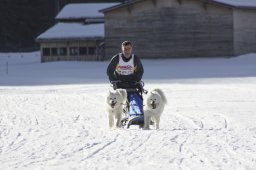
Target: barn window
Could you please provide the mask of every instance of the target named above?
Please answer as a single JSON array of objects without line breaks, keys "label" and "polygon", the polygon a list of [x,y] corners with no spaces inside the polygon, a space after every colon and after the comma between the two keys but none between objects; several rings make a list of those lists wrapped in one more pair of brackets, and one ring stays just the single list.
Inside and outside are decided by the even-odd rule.
[{"label": "barn window", "polygon": [[51,48],[51,55],[53,56],[57,56],[58,55],[58,51],[57,48]]},{"label": "barn window", "polygon": [[96,48],[94,47],[90,47],[88,48],[89,50],[89,55],[95,55],[96,51]]},{"label": "barn window", "polygon": [[50,56],[50,48],[43,48],[42,53],[43,51],[43,56]]},{"label": "barn window", "polygon": [[80,47],[79,50],[79,54],[82,55],[87,55],[87,47]]},{"label": "barn window", "polygon": [[71,47],[69,48],[70,54],[71,56],[75,56],[79,55],[79,48],[77,47]]},{"label": "barn window", "polygon": [[64,48],[59,48],[58,50],[58,54],[61,56],[66,56],[67,54],[67,48],[63,47]]}]

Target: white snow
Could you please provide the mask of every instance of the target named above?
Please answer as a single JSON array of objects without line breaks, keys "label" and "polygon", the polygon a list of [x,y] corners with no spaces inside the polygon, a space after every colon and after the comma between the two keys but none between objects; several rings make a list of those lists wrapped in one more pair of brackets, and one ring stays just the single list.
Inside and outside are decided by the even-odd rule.
[{"label": "white snow", "polygon": [[213,0],[213,1],[222,3],[230,5],[237,7],[256,7],[256,1],[254,0]]},{"label": "white snow", "polygon": [[233,58],[209,58],[149,60],[142,60],[145,70],[144,78],[146,90],[156,87],[163,89],[168,99],[168,103],[161,119],[160,130],[142,130],[135,127],[128,129],[108,129],[107,118],[104,108],[104,98],[110,87],[105,73],[108,62],[58,62],[40,63],[40,56],[38,51],[33,53],[0,53],[0,169],[17,169],[76,170],[81,169],[116,170],[120,169],[127,170],[139,170],[144,169],[153,170],[160,169],[167,170],[186,169],[199,170],[252,170],[256,168],[256,54],[249,54]]},{"label": "white snow", "polygon": [[105,33],[104,32],[104,24],[94,24],[86,25],[79,23],[58,23],[37,37],[37,40],[52,39],[56,40],[67,39],[81,39],[100,38],[104,38]]},{"label": "white snow", "polygon": [[114,6],[120,3],[79,3],[75,4],[69,4],[64,7],[56,17],[56,19],[74,19],[87,18],[104,17],[103,13],[99,12],[99,10],[113,6]]}]

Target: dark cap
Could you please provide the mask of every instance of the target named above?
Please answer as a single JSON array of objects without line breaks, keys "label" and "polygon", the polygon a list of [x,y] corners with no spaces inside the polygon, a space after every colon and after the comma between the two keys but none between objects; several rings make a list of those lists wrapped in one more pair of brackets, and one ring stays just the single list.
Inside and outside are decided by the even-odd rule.
[{"label": "dark cap", "polygon": [[124,41],[123,43],[122,41],[122,46],[126,46],[131,45],[132,47],[132,43],[129,41]]}]

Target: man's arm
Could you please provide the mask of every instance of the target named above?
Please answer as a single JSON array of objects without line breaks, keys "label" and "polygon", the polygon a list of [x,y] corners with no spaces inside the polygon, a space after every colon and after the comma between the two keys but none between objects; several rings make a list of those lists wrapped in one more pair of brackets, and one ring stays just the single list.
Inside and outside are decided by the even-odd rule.
[{"label": "man's arm", "polygon": [[118,55],[116,55],[113,57],[112,58],[107,68],[107,74],[109,78],[110,81],[116,81],[117,79],[115,75],[115,70],[117,65],[119,61],[117,60],[119,60]]},{"label": "man's arm", "polygon": [[135,75],[137,80],[135,81],[139,81],[137,82],[141,81],[142,77],[144,73],[144,69],[142,64],[140,58],[139,59],[136,55],[135,58],[135,68],[136,66],[135,71]]}]

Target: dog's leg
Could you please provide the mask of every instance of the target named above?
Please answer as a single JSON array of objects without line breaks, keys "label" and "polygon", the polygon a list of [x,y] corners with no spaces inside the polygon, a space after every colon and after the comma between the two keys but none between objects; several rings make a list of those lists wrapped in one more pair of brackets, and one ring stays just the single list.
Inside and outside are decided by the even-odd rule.
[{"label": "dog's leg", "polygon": [[114,124],[114,117],[111,115],[108,116],[109,120],[109,128],[112,128]]},{"label": "dog's leg", "polygon": [[149,127],[150,121],[150,117],[148,113],[146,112],[145,111],[144,118],[144,129],[146,130],[151,129]]},{"label": "dog's leg", "polygon": [[156,121],[155,126],[158,131],[160,122],[160,117],[158,116],[155,117],[155,123]]},{"label": "dog's leg", "polygon": [[116,127],[121,128],[121,114],[118,114],[116,117],[117,121],[116,122]]}]

